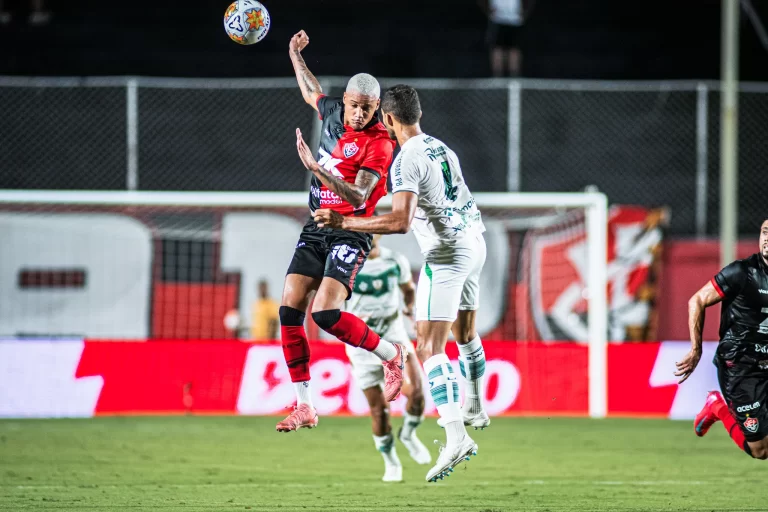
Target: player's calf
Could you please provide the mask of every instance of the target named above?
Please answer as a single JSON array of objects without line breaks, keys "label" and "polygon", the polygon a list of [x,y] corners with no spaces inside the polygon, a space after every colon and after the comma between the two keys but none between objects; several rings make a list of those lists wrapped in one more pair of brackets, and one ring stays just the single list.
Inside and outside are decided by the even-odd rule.
[{"label": "player's calf", "polygon": [[341,341],[355,347],[362,348],[377,355],[383,361],[393,360],[397,355],[396,349],[393,344],[383,340],[359,318],[352,314],[336,309],[330,309],[312,312],[313,319],[318,326]]}]

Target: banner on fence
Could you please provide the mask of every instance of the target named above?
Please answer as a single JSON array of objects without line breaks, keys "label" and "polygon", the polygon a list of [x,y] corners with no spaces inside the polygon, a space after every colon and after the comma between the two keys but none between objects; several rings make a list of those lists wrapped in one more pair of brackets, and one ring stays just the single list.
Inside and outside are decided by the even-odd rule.
[{"label": "banner on fence", "polygon": [[[38,340],[0,342],[0,417],[85,417],[116,414],[220,414],[279,415],[287,412],[295,398],[280,344],[252,344],[229,340],[181,341]],[[485,342],[487,361],[484,383],[485,404],[489,415],[588,415],[588,348],[577,343]],[[718,387],[713,365],[708,364],[716,344],[707,342],[700,369],[681,387],[673,376],[674,364],[688,349],[688,342],[609,344],[608,402],[610,415],[643,415],[674,418],[693,418],[709,390]],[[367,415],[365,397],[355,384],[341,343],[312,342],[312,399],[320,415]],[[393,405],[393,414],[402,414],[406,399],[401,396]],[[449,344],[448,353],[456,368],[457,351],[454,344]],[[427,393],[427,414],[435,414],[435,408]]]}]

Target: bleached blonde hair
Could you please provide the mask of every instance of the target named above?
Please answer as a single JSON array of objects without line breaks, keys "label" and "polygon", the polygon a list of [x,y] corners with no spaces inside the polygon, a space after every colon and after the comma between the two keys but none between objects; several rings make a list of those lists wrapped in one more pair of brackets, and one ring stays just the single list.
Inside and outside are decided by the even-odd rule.
[{"label": "bleached blonde hair", "polygon": [[379,99],[381,91],[379,83],[372,75],[365,73],[359,73],[350,78],[346,88],[346,92],[355,92],[362,95]]}]

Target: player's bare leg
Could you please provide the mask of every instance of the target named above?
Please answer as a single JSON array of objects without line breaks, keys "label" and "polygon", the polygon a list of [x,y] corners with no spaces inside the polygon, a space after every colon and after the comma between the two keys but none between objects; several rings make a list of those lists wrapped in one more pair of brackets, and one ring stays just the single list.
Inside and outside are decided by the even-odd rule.
[{"label": "player's bare leg", "polygon": [[374,354],[382,360],[385,376],[385,388],[384,392],[386,401],[394,401],[399,395],[403,381],[403,372],[407,355],[406,351],[403,346],[382,339],[359,318],[351,313],[341,310],[348,295],[348,291],[345,285],[334,279],[325,277],[320,285],[312,307],[312,317],[316,324],[325,331],[340,340],[352,346],[362,348]]},{"label": "player's bare leg", "polygon": [[482,402],[482,396],[483,392],[482,379],[484,375],[486,362],[485,355],[481,340],[475,328],[476,310],[460,310],[452,327],[452,331],[456,340],[459,351],[459,360],[460,372],[465,382],[465,395],[462,410],[464,424],[475,429],[483,429],[490,425],[490,419],[484,410]]},{"label": "player's bare leg", "polygon": [[417,347],[417,355],[422,360],[429,384],[430,392],[440,416],[438,422],[446,431],[446,445],[442,447],[435,466],[431,468],[426,477],[426,481],[435,481],[450,475],[454,467],[464,460],[477,453],[477,445],[466,432],[459,403],[459,393],[457,377],[445,352],[445,347],[453,322],[443,321],[417,321],[418,342]]},{"label": "player's bare leg", "polygon": [[282,346],[286,362],[297,395],[297,406],[289,416],[277,424],[276,430],[280,432],[294,431],[303,428],[314,428],[318,423],[317,414],[312,404],[310,390],[310,377],[309,366],[310,358],[309,345],[304,327],[305,313],[312,298],[321,283],[320,279],[297,274],[288,274],[285,279],[281,306],[279,312],[280,317]]},{"label": "player's bare leg", "polygon": [[425,402],[422,370],[416,358],[409,358],[406,363],[405,376],[402,392],[408,399],[406,403],[403,425],[398,432],[398,438],[408,450],[411,458],[419,464],[429,464],[431,460],[431,455],[426,447],[417,437],[416,430],[423,420],[423,414],[425,406]]},{"label": "player's bare leg", "polygon": [[372,423],[373,438],[377,450],[381,453],[385,463],[385,473],[381,480],[385,482],[400,482],[403,480],[402,475],[402,465],[397,455],[389,417],[389,406],[379,385],[362,390],[368,402],[370,408]]}]

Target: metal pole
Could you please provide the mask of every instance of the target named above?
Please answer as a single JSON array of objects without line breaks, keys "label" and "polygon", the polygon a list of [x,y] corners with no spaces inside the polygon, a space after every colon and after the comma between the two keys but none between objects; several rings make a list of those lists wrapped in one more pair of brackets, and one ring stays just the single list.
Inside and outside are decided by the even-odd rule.
[{"label": "metal pole", "polygon": [[604,418],[607,414],[607,374],[608,368],[607,357],[608,313],[607,290],[607,252],[608,204],[606,196],[602,194],[596,194],[593,204],[586,208],[587,237],[589,270],[587,290],[589,303],[588,310],[588,340],[589,414],[593,418]]},{"label": "metal pole", "polygon": [[510,80],[508,87],[508,129],[507,152],[507,192],[518,192],[520,189],[520,166],[521,128],[521,88],[519,80]]},{"label": "metal pole", "polygon": [[126,150],[126,189],[130,191],[134,191],[138,189],[138,84],[135,78],[128,79],[126,90],[126,135],[127,139]]},{"label": "metal pole", "polygon": [[706,237],[708,200],[708,118],[708,89],[705,84],[701,83],[697,87],[697,115],[696,120],[697,146],[696,199],[696,234],[698,238]]},{"label": "metal pole", "polygon": [[738,174],[737,160],[738,156],[738,109],[737,86],[738,76],[739,0],[722,0],[721,67],[721,148],[720,153],[721,165],[720,230],[721,266],[725,266],[735,259],[735,248],[737,240],[738,212],[737,196]]}]

